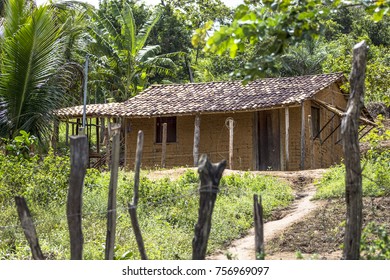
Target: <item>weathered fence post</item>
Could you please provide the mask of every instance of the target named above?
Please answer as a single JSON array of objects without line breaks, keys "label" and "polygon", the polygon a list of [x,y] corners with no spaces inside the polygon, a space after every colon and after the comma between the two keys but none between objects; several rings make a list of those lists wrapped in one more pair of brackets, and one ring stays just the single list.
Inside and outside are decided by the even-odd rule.
[{"label": "weathered fence post", "polygon": [[254,197],[254,214],[255,236],[255,249],[256,259],[259,260],[264,260],[265,253],[264,244],[264,228],[263,215],[262,198],[255,194]]},{"label": "weathered fence post", "polygon": [[28,242],[31,249],[32,255],[34,260],[43,260],[44,258],[43,254],[40,247],[37,236],[35,227],[29,210],[26,202],[24,198],[22,197],[15,197],[15,201],[20,222],[24,231],[25,236]]},{"label": "weathered fence post", "polygon": [[70,235],[71,257],[72,260],[82,260],[83,241],[83,237],[81,225],[82,221],[81,215],[82,213],[82,191],[87,167],[89,158],[88,152],[89,152],[87,136],[83,135],[78,136],[70,136],[70,156],[71,166],[69,184],[67,204],[67,217]]},{"label": "weathered fence post", "polygon": [[206,155],[202,155],[199,161],[199,165],[198,169],[200,180],[199,190],[200,194],[198,217],[198,221],[195,227],[195,232],[192,244],[193,249],[192,260],[204,260],[206,255],[209,235],[211,228],[211,222],[213,210],[219,188],[218,187],[223,172],[226,167],[226,159],[216,164],[212,164],[208,159]]},{"label": "weathered fence post", "polygon": [[165,168],[166,162],[166,156],[167,138],[167,123],[163,123],[162,140],[162,150],[161,167],[164,168]]},{"label": "weathered fence post", "polygon": [[352,69],[350,77],[350,81],[351,91],[347,106],[346,112],[342,122],[341,128],[343,140],[343,145],[345,157],[344,161],[346,170],[345,185],[346,183],[346,202],[347,206],[346,223],[346,229],[344,239],[343,259],[352,260],[359,259],[360,251],[360,244],[362,225],[362,171],[360,163],[360,154],[358,134],[359,128],[359,119],[361,114],[361,110],[364,104],[364,86],[366,65],[367,47],[366,42],[363,41],[353,47],[353,60]]},{"label": "weathered fence post", "polygon": [[137,213],[136,211],[138,203],[138,196],[140,173],[140,167],[142,158],[143,144],[143,140],[144,136],[142,131],[139,131],[138,134],[136,154],[135,164],[134,187],[134,192],[132,204],[128,203],[129,212],[133,229],[136,239],[140,255],[142,260],[147,260],[147,257],[142,236],[137,217]]},{"label": "weathered fence post", "polygon": [[113,136],[112,145],[112,152],[111,169],[109,189],[108,205],[107,214],[107,232],[106,236],[105,259],[108,260],[113,260],[114,258],[115,233],[116,227],[116,197],[118,178],[119,161],[120,153],[120,132],[121,124],[115,124],[111,127]]}]

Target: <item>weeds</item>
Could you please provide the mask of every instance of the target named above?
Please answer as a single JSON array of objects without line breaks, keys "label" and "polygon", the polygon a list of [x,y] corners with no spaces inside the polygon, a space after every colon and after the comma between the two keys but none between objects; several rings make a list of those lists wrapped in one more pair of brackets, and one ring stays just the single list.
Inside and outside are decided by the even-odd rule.
[{"label": "weeds", "polygon": [[[50,259],[69,259],[69,239],[65,206],[69,172],[69,158],[59,157],[49,154],[44,160],[26,160],[0,155],[0,200],[1,204],[0,221],[0,259],[30,259],[30,251],[19,224],[13,200],[14,195],[25,195],[36,224],[40,244],[45,255]],[[152,181],[142,172],[140,186],[140,201],[138,207],[139,221],[149,259],[190,259],[192,238],[198,212],[198,174],[190,168],[176,180],[172,180],[168,177]],[[287,184],[272,178],[245,173],[225,176],[221,179],[220,189],[213,215],[213,223],[208,247],[210,252],[243,235],[252,225],[253,216],[252,212],[254,192],[263,196],[264,213],[267,217],[274,209],[286,206],[293,200],[292,190]],[[102,173],[90,168],[86,174],[83,196],[84,259],[103,259],[106,230],[106,216],[109,175],[108,171]],[[117,259],[140,259],[127,208],[127,202],[131,201],[133,190],[133,173],[120,171],[118,180],[117,225],[115,254]]]}]

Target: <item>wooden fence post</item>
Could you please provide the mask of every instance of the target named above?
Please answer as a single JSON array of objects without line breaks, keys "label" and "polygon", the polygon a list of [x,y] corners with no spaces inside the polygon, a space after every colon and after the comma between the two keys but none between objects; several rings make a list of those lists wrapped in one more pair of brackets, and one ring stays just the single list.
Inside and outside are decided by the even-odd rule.
[{"label": "wooden fence post", "polygon": [[167,138],[167,123],[163,123],[162,144],[162,150],[161,167],[164,168],[165,168],[166,162],[166,156]]},{"label": "wooden fence post", "polygon": [[112,129],[113,140],[112,141],[112,152],[111,169],[109,189],[108,205],[107,214],[107,232],[106,236],[105,259],[108,260],[113,260],[114,258],[115,233],[116,227],[116,198],[118,178],[119,161],[120,153],[120,134],[121,124],[114,124],[111,129]]},{"label": "wooden fence post", "polygon": [[29,209],[25,200],[23,197],[15,197],[15,201],[17,208],[18,215],[26,238],[28,242],[31,249],[32,255],[34,260],[44,260],[44,257],[39,244],[37,236],[35,227],[30,213]]},{"label": "wooden fence post", "polygon": [[264,228],[263,215],[262,198],[255,194],[254,197],[254,214],[255,236],[255,249],[256,259],[259,260],[264,260],[265,255],[264,242]]},{"label": "wooden fence post", "polygon": [[347,213],[346,216],[346,229],[344,239],[343,259],[351,260],[355,260],[359,259],[360,251],[360,244],[362,225],[362,171],[360,163],[360,154],[358,133],[359,131],[359,118],[361,114],[361,110],[364,104],[364,85],[366,66],[367,46],[365,41],[363,41],[353,47],[353,61],[350,79],[351,91],[346,110],[345,116],[342,120],[341,129],[342,133],[345,158],[346,178],[345,176]]},{"label": "wooden fence post", "polygon": [[139,131],[138,134],[137,142],[136,157],[135,164],[134,187],[134,192],[132,204],[128,202],[128,207],[132,225],[133,229],[136,239],[140,255],[142,260],[147,260],[147,257],[142,236],[137,217],[137,211],[136,213],[138,202],[138,196],[140,173],[140,167],[142,158],[143,144],[143,137],[144,139],[143,131]]},{"label": "wooden fence post", "polygon": [[199,161],[199,165],[198,169],[200,180],[199,190],[200,194],[198,217],[198,221],[195,227],[195,232],[192,244],[193,249],[192,258],[194,260],[204,260],[207,252],[207,246],[211,225],[212,214],[218,191],[219,191],[219,183],[223,172],[226,167],[226,159],[216,164],[212,164],[208,159],[206,155],[202,155]]},{"label": "wooden fence post", "polygon": [[83,241],[83,237],[81,225],[82,221],[81,215],[82,213],[82,192],[86,170],[89,159],[88,153],[89,151],[87,138],[84,134],[79,136],[70,136],[70,156],[71,166],[69,184],[67,204],[67,217],[70,235],[71,257],[72,260],[82,260]]}]

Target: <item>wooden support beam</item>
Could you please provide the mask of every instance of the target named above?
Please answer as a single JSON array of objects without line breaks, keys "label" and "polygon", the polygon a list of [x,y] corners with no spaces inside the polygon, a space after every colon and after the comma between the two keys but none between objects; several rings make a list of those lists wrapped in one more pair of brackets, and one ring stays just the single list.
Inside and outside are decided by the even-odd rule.
[{"label": "wooden support beam", "polygon": [[199,156],[199,152],[200,134],[200,116],[198,115],[195,116],[194,129],[194,139],[193,150],[194,166],[196,167],[198,166]]},{"label": "wooden support beam", "polygon": [[59,121],[58,119],[54,119],[53,123],[53,127],[52,142],[52,146],[54,153],[57,149],[57,145],[59,140]]},{"label": "wooden support beam", "polygon": [[128,145],[128,127],[130,124],[130,120],[126,118],[124,118],[123,122],[123,126],[124,148],[124,167],[126,171],[127,169],[128,160],[127,162]]},{"label": "wooden support beam", "polygon": [[162,148],[161,163],[161,167],[164,168],[165,168],[166,164],[166,158],[167,140],[167,123],[163,123],[162,129],[163,127],[162,134]]},{"label": "wooden support beam", "polygon": [[100,154],[100,131],[99,122],[99,118],[96,118],[96,149],[98,154]]},{"label": "wooden support beam", "polygon": [[68,146],[69,144],[69,123],[70,122],[66,121],[66,126],[65,141],[65,145]]},{"label": "wooden support beam", "polygon": [[285,155],[286,168],[284,169],[289,170],[289,134],[289,114],[289,107],[286,107],[285,110],[285,151],[286,157]]},{"label": "wooden support beam", "polygon": [[314,163],[315,165],[314,158],[314,142],[313,133],[314,135],[312,128],[312,119],[311,115],[308,115],[308,125],[309,133],[310,155],[310,168],[313,169],[315,168]]},{"label": "wooden support beam", "polygon": [[253,132],[252,139],[253,145],[252,143],[253,149],[253,170],[259,170],[259,112],[254,112],[253,115]]},{"label": "wooden support beam", "polygon": [[305,167],[305,147],[306,149],[305,142],[305,117],[304,102],[302,102],[301,105],[301,136],[300,145],[301,149],[300,162],[300,170],[303,170]]},{"label": "wooden support beam", "polygon": [[100,140],[100,144],[104,144],[105,138],[105,129],[106,131],[105,124],[105,118],[101,118],[100,134],[101,135]]},{"label": "wooden support beam", "polygon": [[234,122],[233,118],[229,118],[229,122],[228,120],[229,126],[229,169],[233,169],[233,159],[234,153],[233,155],[234,149],[234,138],[233,140],[234,134]]}]

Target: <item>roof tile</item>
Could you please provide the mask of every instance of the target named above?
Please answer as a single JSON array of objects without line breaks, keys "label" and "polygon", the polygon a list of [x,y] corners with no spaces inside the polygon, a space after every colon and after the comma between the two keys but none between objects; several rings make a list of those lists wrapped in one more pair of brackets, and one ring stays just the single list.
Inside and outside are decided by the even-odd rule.
[{"label": "roof tile", "polygon": [[[257,80],[244,85],[239,81],[217,82],[159,85],[153,85],[145,90],[140,94],[122,103],[95,104],[87,105],[87,116],[113,116],[146,117],[168,115],[178,115],[200,113],[223,112],[242,111],[253,110],[300,103],[304,100],[313,97],[314,94],[336,82],[343,82],[345,79],[343,73],[334,73],[332,74],[327,74],[281,78],[269,78]],[[61,109],[56,112],[59,117],[73,117],[82,116],[83,106],[74,107]]]}]

